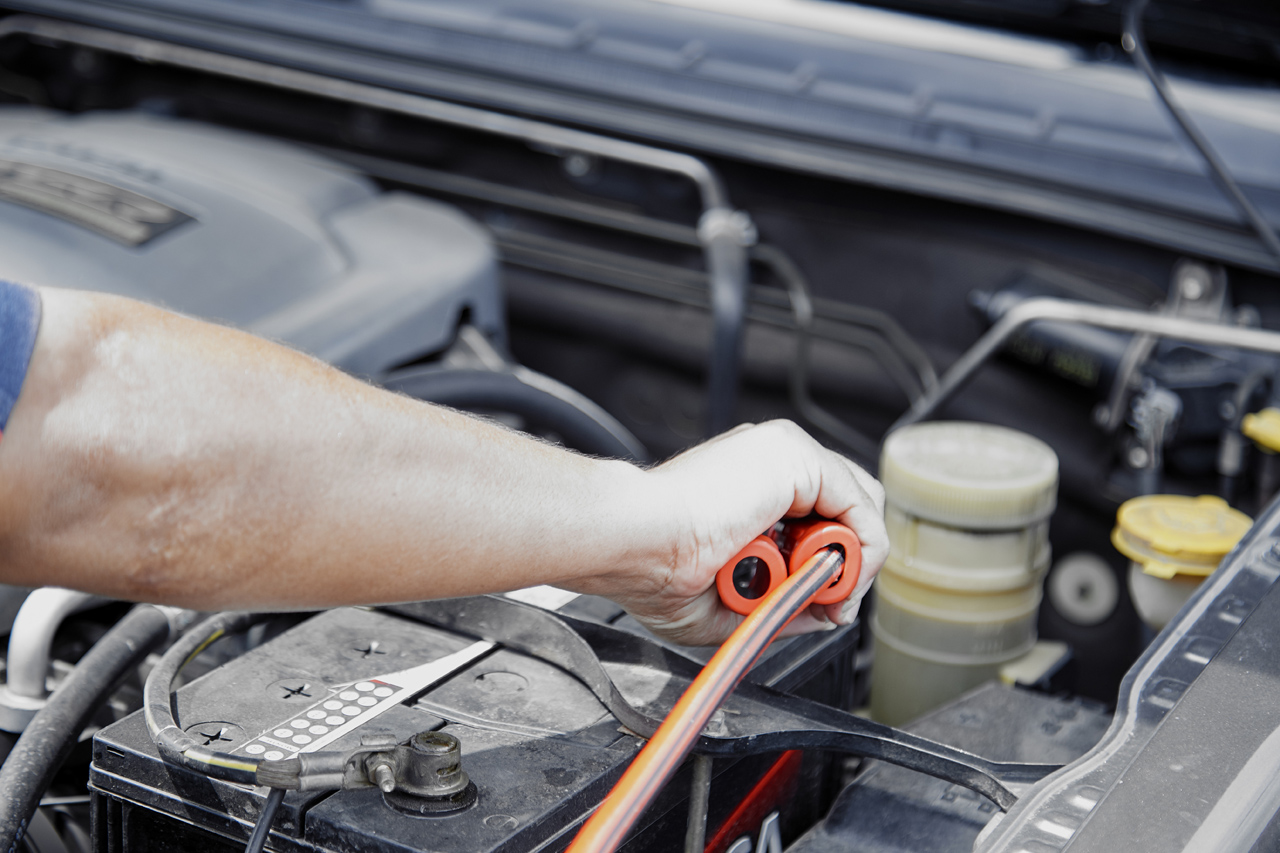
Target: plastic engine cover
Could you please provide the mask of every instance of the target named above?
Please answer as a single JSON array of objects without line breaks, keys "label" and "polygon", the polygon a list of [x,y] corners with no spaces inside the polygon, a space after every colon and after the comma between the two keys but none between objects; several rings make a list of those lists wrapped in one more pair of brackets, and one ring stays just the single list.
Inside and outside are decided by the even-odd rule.
[{"label": "plastic engine cover", "polygon": [[244,328],[305,350],[351,373],[374,377],[401,363],[446,348],[465,309],[472,322],[501,345],[505,340],[495,255],[485,230],[455,209],[411,195],[385,192],[349,169],[296,146],[226,129],[140,113],[92,113],[74,117],[25,107],[0,109],[0,253],[5,277],[34,283],[116,293]]}]

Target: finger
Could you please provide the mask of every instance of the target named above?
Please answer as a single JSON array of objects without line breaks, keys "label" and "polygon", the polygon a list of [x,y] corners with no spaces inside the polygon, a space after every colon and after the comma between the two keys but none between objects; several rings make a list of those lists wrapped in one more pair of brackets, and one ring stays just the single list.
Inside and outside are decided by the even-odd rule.
[{"label": "finger", "polygon": [[864,469],[842,456],[833,454],[857,487],[851,506],[837,518],[854,530],[862,544],[862,562],[857,583],[847,600],[827,607],[825,615],[836,624],[845,625],[852,623],[857,616],[862,601],[889,554],[889,541],[883,519],[885,494],[882,485]]},{"label": "finger", "polygon": [[841,461],[845,464],[859,484],[872,499],[879,511],[883,514],[885,506],[885,492],[883,486],[879,481],[863,468],[847,458],[840,455]]},{"label": "finger", "polygon": [[816,618],[807,610],[798,615],[779,632],[778,636],[785,637],[834,630],[838,625],[828,620]]},{"label": "finger", "polygon": [[849,471],[854,493],[848,501],[848,508],[834,517],[851,528],[857,535],[861,544],[862,559],[859,586],[866,587],[879,570],[889,555],[889,541],[883,518],[883,512],[872,496],[856,483]]},{"label": "finger", "polygon": [[859,585],[851,596],[842,603],[829,606],[828,615],[836,625],[847,625],[852,623],[859,614],[862,602],[870,586],[870,580],[864,587],[860,581]]}]

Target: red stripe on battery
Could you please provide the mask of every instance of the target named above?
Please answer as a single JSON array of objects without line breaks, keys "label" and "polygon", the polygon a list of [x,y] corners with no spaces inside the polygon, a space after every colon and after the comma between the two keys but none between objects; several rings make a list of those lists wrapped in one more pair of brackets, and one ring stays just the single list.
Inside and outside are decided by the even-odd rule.
[{"label": "red stripe on battery", "polygon": [[737,838],[755,832],[769,812],[773,811],[784,798],[793,792],[804,754],[801,750],[791,750],[783,753],[738,805],[707,844],[704,853],[724,853]]}]

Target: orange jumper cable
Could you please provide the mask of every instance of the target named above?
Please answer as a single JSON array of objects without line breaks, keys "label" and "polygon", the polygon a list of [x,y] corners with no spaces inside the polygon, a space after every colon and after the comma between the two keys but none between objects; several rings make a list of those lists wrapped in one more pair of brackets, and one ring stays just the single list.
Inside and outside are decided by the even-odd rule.
[{"label": "orange jumper cable", "polygon": [[[798,613],[831,587],[853,589],[861,566],[860,548],[855,537],[811,555],[784,581],[763,598],[706,665],[596,812],[590,817],[568,849],[568,853],[612,853],[690,751],[712,714],[777,634]],[[732,571],[736,558],[726,568]]]}]

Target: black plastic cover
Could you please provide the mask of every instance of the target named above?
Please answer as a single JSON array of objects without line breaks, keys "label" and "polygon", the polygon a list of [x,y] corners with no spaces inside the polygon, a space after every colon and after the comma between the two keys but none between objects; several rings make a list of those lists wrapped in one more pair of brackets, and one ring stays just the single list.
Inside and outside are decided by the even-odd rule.
[{"label": "black plastic cover", "polygon": [[1277,539],[1280,504],[1273,504],[1231,554],[1133,666],[1121,686],[1114,722],[1099,746],[1077,762],[1034,787],[974,848],[978,853],[1139,850],[1233,851],[1274,850],[1280,842],[1276,817],[1280,804],[1280,593],[1280,543]]},{"label": "black plastic cover", "polygon": [[[864,853],[969,853],[980,830],[999,813],[992,802],[966,789],[929,776],[879,762],[867,762],[856,781],[841,793],[827,818],[788,849],[788,853],[844,853],[852,849]],[[1068,764],[1098,743],[1111,718],[1097,703],[1052,697],[990,682],[905,727],[908,731],[994,760]]]}]

